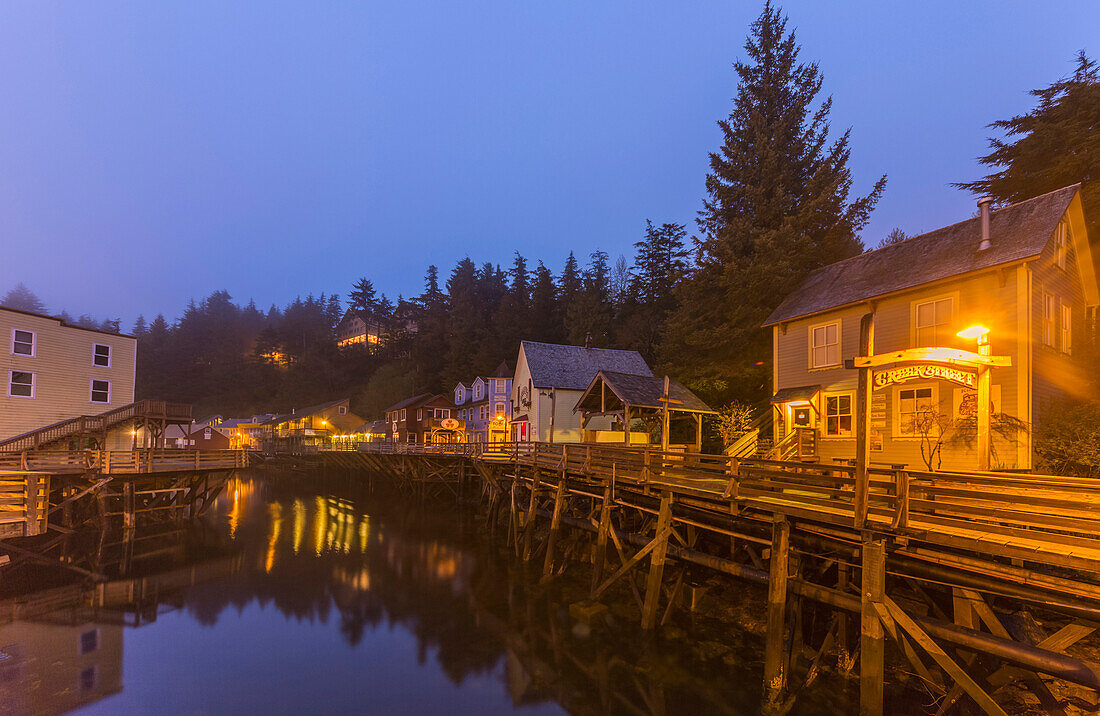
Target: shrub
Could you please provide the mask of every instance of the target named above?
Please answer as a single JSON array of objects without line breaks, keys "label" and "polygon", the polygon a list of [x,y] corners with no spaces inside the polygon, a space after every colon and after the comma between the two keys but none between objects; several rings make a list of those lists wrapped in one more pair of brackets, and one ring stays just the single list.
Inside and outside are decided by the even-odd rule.
[{"label": "shrub", "polygon": [[1100,403],[1064,401],[1053,405],[1046,412],[1035,437],[1034,449],[1039,458],[1039,470],[1057,474],[1090,477],[1100,477]]}]

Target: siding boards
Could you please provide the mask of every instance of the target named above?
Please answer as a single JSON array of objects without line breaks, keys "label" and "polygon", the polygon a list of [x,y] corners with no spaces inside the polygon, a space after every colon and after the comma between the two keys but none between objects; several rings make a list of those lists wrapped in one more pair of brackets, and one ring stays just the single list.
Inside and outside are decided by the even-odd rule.
[{"label": "siding boards", "polygon": [[[105,333],[64,325],[57,319],[0,309],[0,440],[72,417],[97,414],[134,402],[134,377],[137,341],[133,337]],[[35,398],[8,397],[8,382],[11,369],[36,373]],[[11,337],[13,329],[27,330],[36,333],[35,357],[12,354]],[[91,379],[108,380],[111,384],[110,403],[92,403],[90,399]],[[111,366],[107,368],[93,365],[93,345],[98,344],[111,346]]]}]

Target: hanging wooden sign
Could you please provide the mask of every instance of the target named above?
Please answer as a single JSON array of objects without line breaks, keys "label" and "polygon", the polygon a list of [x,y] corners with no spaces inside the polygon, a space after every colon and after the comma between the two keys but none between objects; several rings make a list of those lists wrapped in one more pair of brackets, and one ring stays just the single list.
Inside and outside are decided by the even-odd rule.
[{"label": "hanging wooden sign", "polygon": [[874,377],[874,387],[879,388],[912,380],[920,379],[929,380],[946,380],[972,389],[976,386],[977,378],[976,373],[962,370],[948,366],[933,364],[912,364],[875,372]]}]

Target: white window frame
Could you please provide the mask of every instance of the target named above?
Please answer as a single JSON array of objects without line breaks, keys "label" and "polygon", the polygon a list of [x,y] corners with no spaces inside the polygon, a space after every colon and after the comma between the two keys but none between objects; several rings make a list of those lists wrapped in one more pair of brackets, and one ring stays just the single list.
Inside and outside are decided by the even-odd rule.
[{"label": "white window frame", "polygon": [[506,391],[505,379],[499,378],[494,380],[495,386],[495,391],[498,393],[502,393]]},{"label": "white window frame", "polygon": [[[102,405],[108,405],[111,403],[112,385],[110,380],[96,379],[94,378],[90,380],[89,389],[89,402],[92,403]],[[94,395],[97,391],[95,389],[95,384],[98,382],[107,384],[107,401],[99,401],[94,399]]]},{"label": "white window frame", "polygon": [[[911,302],[911,347],[931,347],[940,345],[933,338],[932,342],[922,342],[920,336],[921,327],[919,321],[920,307],[930,304],[933,306],[933,324],[929,327],[935,335],[938,326],[947,326],[946,331],[948,339],[945,343],[953,342],[954,332],[950,330],[958,313],[958,292],[948,293],[915,300]],[[950,317],[946,322],[940,323],[936,322],[936,305],[943,301],[950,301],[951,310]]]},{"label": "white window frame", "polygon": [[1051,347],[1055,347],[1056,319],[1056,299],[1053,293],[1045,290],[1042,295],[1041,324],[1041,344]]},{"label": "white window frame", "polygon": [[[831,369],[841,366],[843,361],[842,348],[843,343],[842,336],[842,320],[838,319],[810,325],[808,331],[809,366],[811,370]],[[829,326],[836,326],[836,344],[825,343],[819,346],[815,343],[815,334],[818,329],[825,329],[826,340]],[[815,349],[823,347],[826,351],[826,361],[828,356],[828,347],[836,345],[836,361],[831,363],[827,362],[818,365],[815,358]]]},{"label": "white window frame", "polygon": [[475,400],[480,399],[481,397],[481,386],[480,382],[474,386],[474,396]]},{"label": "white window frame", "polygon": [[[24,399],[34,399],[36,396],[37,382],[37,376],[35,372],[30,371],[16,370],[13,369],[8,371],[7,392],[8,397]],[[12,393],[13,377],[15,372],[24,373],[31,375],[31,395],[20,395]]]},{"label": "white window frame", "polygon": [[[93,343],[93,358],[92,363],[93,367],[108,368],[112,368],[113,352],[112,348],[109,344]],[[97,351],[100,348],[107,348],[106,360],[106,364],[102,364],[96,361],[101,357]]]},{"label": "white window frame", "polygon": [[341,415],[346,415],[348,411],[348,410],[347,406],[340,405],[342,406],[338,406],[338,414]]},{"label": "white window frame", "polygon": [[1060,305],[1060,348],[1063,353],[1068,354],[1072,354],[1072,308],[1069,304],[1062,302]]},{"label": "white window frame", "polygon": [[[11,329],[10,352],[11,355],[26,358],[32,358],[36,357],[37,351],[37,332],[35,331],[14,327]],[[16,332],[29,333],[31,336],[31,354],[15,352],[16,338]],[[24,343],[22,340],[20,343]]]},{"label": "white window frame", "polygon": [[400,420],[405,422],[406,418],[406,409],[401,409],[400,412]]},{"label": "white window frame", "polygon": [[931,389],[931,404],[938,411],[940,407],[939,387],[936,383],[909,382],[896,386],[892,392],[891,435],[894,439],[909,440],[920,440],[922,436],[918,433],[903,433],[903,426],[901,409],[901,395],[902,391]]},{"label": "white window frame", "polygon": [[1067,222],[1063,220],[1057,226],[1055,232],[1055,261],[1058,268],[1066,271],[1067,257],[1069,250],[1069,228]]},{"label": "white window frame", "polygon": [[[821,420],[822,426],[821,435],[823,439],[837,439],[852,438],[854,434],[851,427],[847,430],[839,430],[835,433],[829,432],[829,417],[831,417],[828,411],[829,399],[833,398],[848,397],[850,425],[854,427],[854,414],[855,396],[854,392],[848,391],[822,393],[822,407]],[[837,413],[836,417],[840,417],[845,414]]]},{"label": "white window frame", "polygon": [[419,422],[423,420],[423,408],[418,408],[417,410],[416,421]]},{"label": "white window frame", "polygon": [[506,411],[505,402],[499,402],[494,404],[494,415],[505,415]]}]

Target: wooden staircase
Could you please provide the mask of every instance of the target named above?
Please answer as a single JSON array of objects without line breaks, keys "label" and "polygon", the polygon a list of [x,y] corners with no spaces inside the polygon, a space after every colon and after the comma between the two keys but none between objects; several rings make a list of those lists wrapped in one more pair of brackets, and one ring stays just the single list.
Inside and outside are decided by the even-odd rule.
[{"label": "wooden staircase", "polygon": [[61,441],[79,438],[101,437],[111,428],[133,421],[159,421],[164,424],[173,423],[179,424],[190,423],[192,419],[191,404],[149,400],[140,400],[97,415],[81,416],[67,419],[15,436],[0,441],[0,452],[19,452],[38,449]]}]

